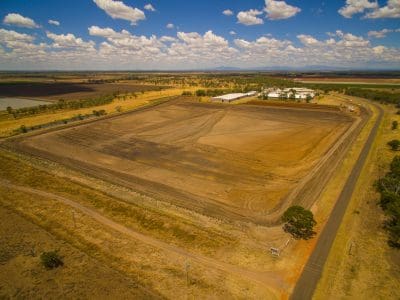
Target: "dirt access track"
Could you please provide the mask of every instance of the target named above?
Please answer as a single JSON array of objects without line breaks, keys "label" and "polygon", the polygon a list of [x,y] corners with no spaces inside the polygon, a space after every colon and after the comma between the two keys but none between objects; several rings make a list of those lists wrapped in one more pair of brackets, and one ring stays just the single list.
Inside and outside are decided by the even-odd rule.
[{"label": "dirt access track", "polygon": [[[275,223],[284,208],[295,203],[310,207],[317,198],[336,166],[364,123],[362,117],[349,115],[331,108],[308,109],[291,107],[272,107],[257,105],[224,105],[199,103],[179,98],[167,103],[104,119],[58,130],[52,130],[8,141],[6,145],[14,150],[57,162],[92,175],[133,189],[145,195],[214,217],[267,225]],[[361,116],[366,116],[366,111],[362,110]]]}]

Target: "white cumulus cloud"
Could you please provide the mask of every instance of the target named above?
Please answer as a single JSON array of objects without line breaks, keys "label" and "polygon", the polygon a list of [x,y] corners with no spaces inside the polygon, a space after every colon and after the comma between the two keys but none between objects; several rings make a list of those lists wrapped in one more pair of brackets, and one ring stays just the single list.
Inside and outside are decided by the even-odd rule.
[{"label": "white cumulus cloud", "polygon": [[23,16],[17,13],[10,13],[6,15],[3,21],[4,24],[14,26],[29,28],[39,28],[39,25],[36,24],[35,21],[30,18],[26,17]]},{"label": "white cumulus cloud", "polygon": [[142,10],[125,5],[122,1],[106,0],[93,0],[97,6],[106,12],[110,16],[114,19],[121,19],[126,20],[131,22],[131,25],[136,25],[140,21],[146,19],[144,12]]},{"label": "white cumulus cloud", "polygon": [[287,19],[292,17],[301,12],[301,9],[297,7],[288,4],[284,1],[266,0],[265,1],[266,6],[265,9],[264,9],[267,15],[268,19],[273,20]]},{"label": "white cumulus cloud", "polygon": [[55,20],[48,20],[48,23],[52,25],[59,26],[60,26],[60,22]]},{"label": "white cumulus cloud", "polygon": [[149,10],[147,11],[152,11],[153,12],[157,10],[153,7],[153,5],[149,3],[150,4],[146,4],[144,7],[144,9]]},{"label": "white cumulus cloud", "polygon": [[388,0],[387,5],[376,9],[371,12],[368,13],[363,17],[372,19],[385,18],[400,18],[400,1],[398,0]]},{"label": "white cumulus cloud", "polygon": [[346,0],[346,5],[339,9],[338,13],[342,15],[343,17],[348,18],[352,18],[353,15],[361,13],[369,9],[374,9],[378,8],[378,4],[377,1],[363,0]]},{"label": "white cumulus cloud", "polygon": [[169,23],[166,25],[167,30],[168,29],[174,29],[175,26],[173,25],[175,24]]},{"label": "white cumulus cloud", "polygon": [[95,43],[92,41],[86,42],[82,40],[84,39],[75,36],[75,35],[71,33],[58,35],[50,32],[45,33],[49,39],[53,40],[53,42],[52,46],[55,48],[76,48],[89,50],[90,49],[94,49]]},{"label": "white cumulus cloud", "polygon": [[222,13],[227,16],[231,16],[235,13],[231,10],[229,9],[227,9],[222,12]]},{"label": "white cumulus cloud", "polygon": [[247,26],[255,25],[259,25],[264,23],[264,22],[261,18],[257,17],[262,14],[262,11],[260,11],[255,9],[251,9],[247,11],[242,11],[237,14],[238,23],[240,23]]},{"label": "white cumulus cloud", "polygon": [[369,31],[368,34],[369,37],[378,38],[382,38],[386,37],[387,34],[393,32],[394,32],[394,30],[388,29],[381,29],[383,30],[375,31]]}]

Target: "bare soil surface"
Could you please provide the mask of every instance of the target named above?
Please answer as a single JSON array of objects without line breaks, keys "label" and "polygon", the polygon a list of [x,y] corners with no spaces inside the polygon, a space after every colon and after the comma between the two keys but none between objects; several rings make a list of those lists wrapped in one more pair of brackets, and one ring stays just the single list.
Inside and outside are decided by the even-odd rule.
[{"label": "bare soil surface", "polygon": [[77,100],[113,94],[114,93],[128,93],[157,90],[164,88],[150,85],[126,84],[111,83],[97,84],[69,83],[67,82],[54,83],[32,82],[18,82],[16,83],[0,83],[0,97],[16,97],[37,98],[49,100],[57,100],[61,99],[68,100]]},{"label": "bare soil surface", "polygon": [[144,194],[211,216],[266,224],[271,222],[267,216],[286,204],[295,203],[300,193],[306,192],[308,200],[301,200],[306,206],[311,204],[326,182],[330,172],[322,172],[334,167],[354,135],[359,125],[354,122],[355,118],[338,111],[318,109],[271,107],[255,105],[240,105],[232,106],[205,104],[176,100],[159,106],[87,124],[19,139],[9,144],[12,148],[58,162],[87,173],[134,189]]}]

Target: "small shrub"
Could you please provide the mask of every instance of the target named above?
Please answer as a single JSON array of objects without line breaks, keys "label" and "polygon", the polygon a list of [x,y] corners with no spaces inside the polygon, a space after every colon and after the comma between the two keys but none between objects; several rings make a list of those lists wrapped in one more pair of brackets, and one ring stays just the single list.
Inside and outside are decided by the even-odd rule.
[{"label": "small shrub", "polygon": [[50,270],[64,265],[64,264],[61,257],[59,256],[58,251],[52,251],[48,252],[43,252],[40,257],[41,261],[41,262],[46,269]]},{"label": "small shrub", "polygon": [[392,130],[396,130],[398,127],[398,122],[397,121],[393,121],[392,124]]},{"label": "small shrub", "polygon": [[20,131],[23,133],[27,133],[28,130],[26,126],[25,125],[21,125],[20,127]]},{"label": "small shrub", "polygon": [[400,146],[400,141],[396,139],[394,140],[393,140],[389,142],[388,143],[388,144],[391,148],[391,150],[395,151],[399,150]]}]

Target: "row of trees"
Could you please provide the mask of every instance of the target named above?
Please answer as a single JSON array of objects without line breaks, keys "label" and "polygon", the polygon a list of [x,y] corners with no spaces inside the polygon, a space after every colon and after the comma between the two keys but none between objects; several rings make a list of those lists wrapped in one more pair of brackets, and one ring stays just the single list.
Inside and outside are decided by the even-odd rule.
[{"label": "row of trees", "polygon": [[390,246],[400,248],[400,156],[395,156],[390,166],[390,171],[383,177],[377,181],[376,186],[377,189],[380,194],[380,200],[379,204],[384,211],[386,216],[386,220],[384,222],[384,228],[389,232],[389,238],[388,242]]},{"label": "row of trees", "polygon": [[393,93],[385,91],[357,88],[351,88],[345,90],[345,94],[350,96],[354,96],[364,98],[382,103],[389,104],[400,104],[400,93]]},{"label": "row of trees", "polygon": [[57,102],[57,103],[24,108],[14,109],[11,107],[7,107],[7,112],[15,118],[23,117],[48,112],[65,109],[76,109],[85,108],[103,105],[108,104],[112,102],[116,95],[112,94],[113,95],[107,95],[94,98],[86,99],[82,100],[66,101],[62,99]]},{"label": "row of trees", "polygon": [[46,123],[32,126],[21,125],[20,128],[16,129],[14,133],[26,133],[30,131],[47,128],[59,125],[67,124],[71,122],[79,121],[94,117],[98,117],[103,116],[108,114],[105,110],[93,110],[91,114],[80,114],[72,117]]},{"label": "row of trees", "polygon": [[[199,97],[203,97],[205,96],[210,97],[214,97],[229,93],[244,93],[257,89],[255,89],[250,86],[246,86],[242,87],[238,87],[227,89],[200,89],[195,92],[195,95]],[[182,96],[183,95],[189,95],[190,92],[183,92]]]}]

